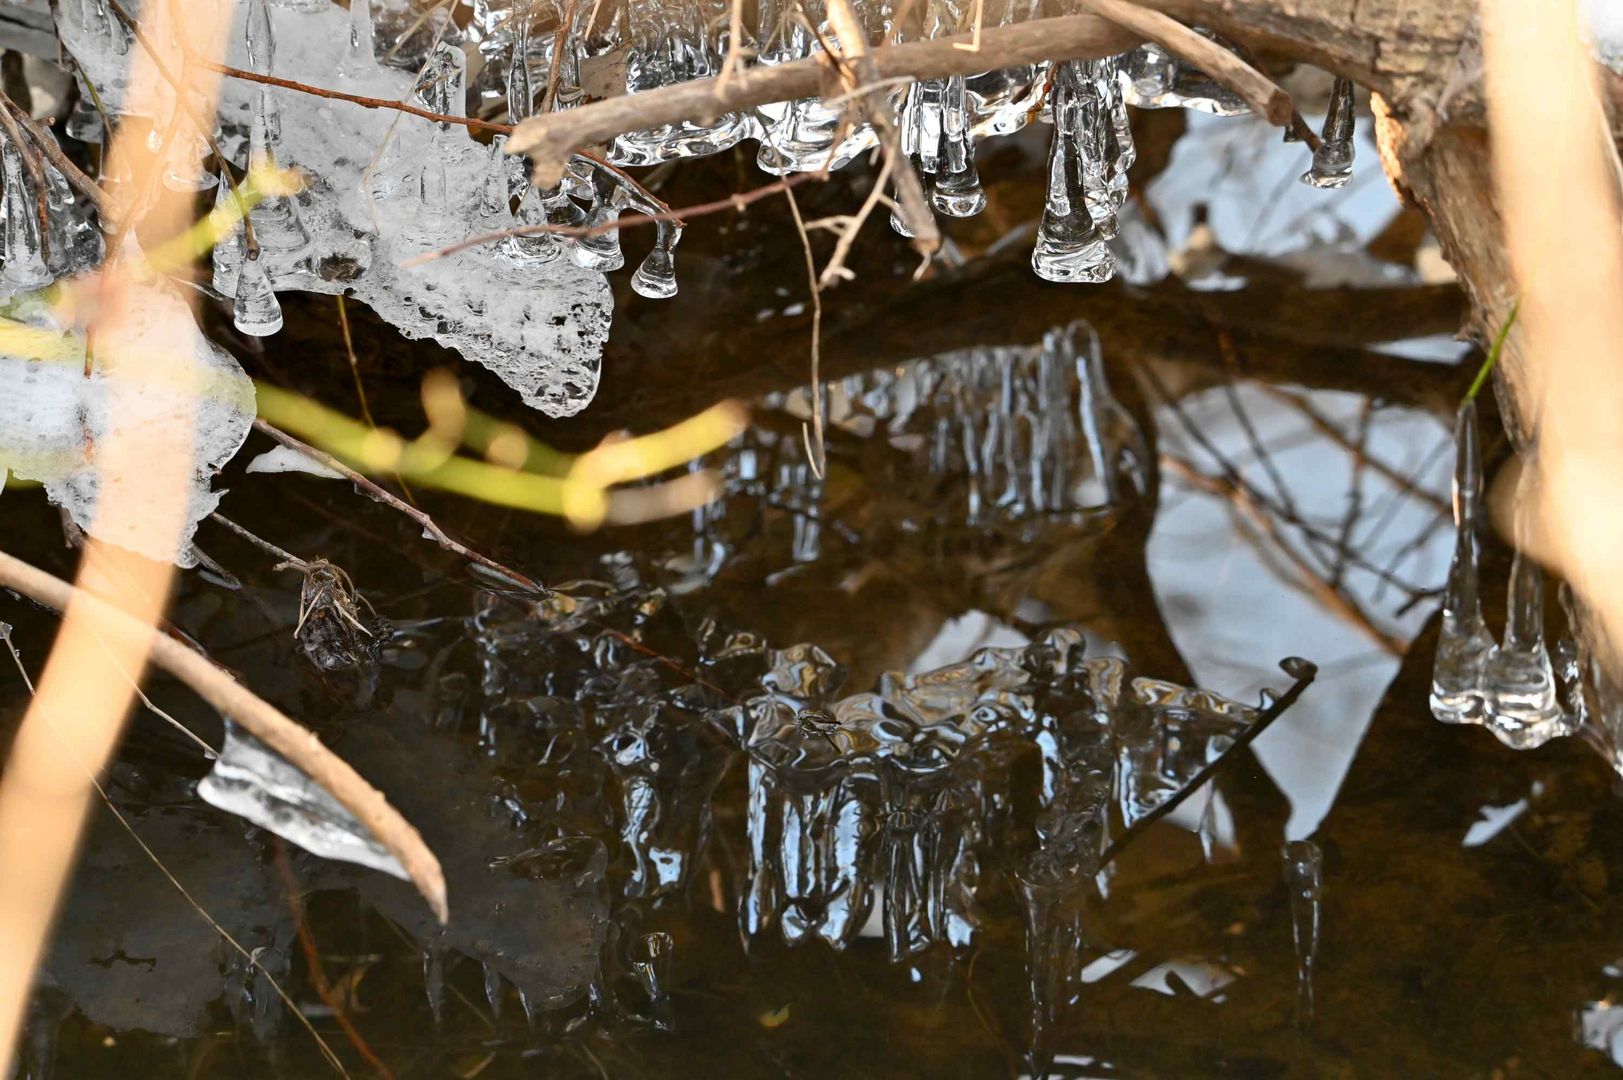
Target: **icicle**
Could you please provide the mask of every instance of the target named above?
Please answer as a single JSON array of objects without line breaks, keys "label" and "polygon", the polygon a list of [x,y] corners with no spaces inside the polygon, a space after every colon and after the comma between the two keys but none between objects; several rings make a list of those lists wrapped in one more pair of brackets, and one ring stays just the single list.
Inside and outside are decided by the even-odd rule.
[{"label": "icicle", "polygon": [[1543,631],[1543,572],[1536,561],[1524,553],[1525,532],[1533,501],[1529,488],[1533,470],[1524,467],[1522,489],[1517,492],[1515,518],[1517,550],[1511,568],[1507,600],[1507,621],[1503,644],[1490,650],[1481,668],[1481,689],[1485,723],[1503,743],[1517,749],[1529,749],[1576,730],[1577,716],[1566,716],[1558,699],[1554,673]]},{"label": "icicle", "polygon": [[657,1002],[666,998],[669,972],[674,944],[670,935],[663,932],[654,932],[643,936],[639,943],[639,954],[631,960],[631,967],[641,986],[651,1001]]},{"label": "icicle", "polygon": [[65,133],[71,138],[86,144],[97,144],[101,142],[105,133],[101,116],[95,107],[94,101],[82,76],[75,70],[75,76],[79,90],[74,106],[65,123]]},{"label": "icicle", "polygon": [[442,42],[425,64],[412,91],[412,102],[429,111],[445,115],[461,117],[466,115],[466,56],[460,48],[448,42]]},{"label": "icicle", "polygon": [[[619,269],[625,264],[617,229],[608,229],[594,235],[574,238],[574,244],[569,253],[572,261],[583,269],[607,272]],[[572,211],[580,216],[580,223],[595,229],[616,221],[620,213],[613,196],[613,183],[594,169],[592,178],[593,202],[590,216],[580,212],[578,207],[565,195],[560,194],[558,200],[549,204],[549,208],[568,214]],[[577,224],[572,215],[569,224]],[[557,220],[550,212],[549,219]]]},{"label": "icicle", "polygon": [[[1033,270],[1043,279],[1058,282],[1104,282],[1115,274],[1114,258],[1089,208],[1085,164],[1079,141],[1083,136],[1084,114],[1081,101],[1080,72],[1076,62],[1068,62],[1055,69],[1052,97],[1055,130],[1050,150],[1046,202],[1032,259]],[[1100,116],[1095,102],[1090,121],[1096,127],[1106,119]]]},{"label": "icicle", "polygon": [[1282,850],[1284,882],[1288,891],[1296,959],[1298,998],[1297,1023],[1304,1026],[1311,1022],[1314,1010],[1314,973],[1320,935],[1321,903],[1323,880],[1322,853],[1316,844],[1309,840],[1287,841]]},{"label": "icicle", "polygon": [[1482,488],[1481,464],[1474,399],[1461,404],[1456,421],[1456,457],[1454,487],[1454,514],[1457,532],[1456,546],[1444,594],[1442,623],[1433,672],[1430,706],[1436,719],[1449,723],[1476,723],[1482,720],[1482,701],[1478,690],[1483,662],[1495,644],[1482,617],[1479,587],[1479,541],[1477,536]]},{"label": "icicle", "polygon": [[443,950],[436,945],[430,945],[423,950],[423,966],[425,991],[427,999],[436,1028],[442,1023],[445,994],[445,978]]},{"label": "icicle", "polygon": [[683,230],[675,221],[662,221],[657,224],[655,245],[636,271],[631,281],[632,288],[640,295],[652,299],[672,298],[678,291],[674,264],[674,250]]},{"label": "icicle", "polygon": [[267,0],[248,0],[244,40],[251,70],[257,74],[270,75],[275,62],[275,35]]},{"label": "icicle", "polygon": [[[256,239],[262,249],[272,254],[296,251],[308,244],[309,238],[300,220],[295,201],[291,196],[266,193],[249,212]],[[251,170],[275,169],[277,164],[271,145],[273,138],[271,120],[275,112],[270,88],[262,87],[256,92],[250,127],[249,162]]]},{"label": "icicle", "polygon": [[[500,249],[506,259],[521,265],[538,265],[554,261],[563,250],[563,242],[557,235],[537,234],[537,235],[508,237],[501,242]],[[528,181],[517,211],[516,225],[535,225],[548,223],[554,220],[548,210],[546,198]],[[567,196],[561,196],[568,203]]]},{"label": "icicle", "polygon": [[1351,80],[1337,77],[1333,85],[1329,109],[1322,130],[1320,147],[1314,152],[1310,169],[1300,177],[1303,183],[1316,188],[1332,189],[1344,187],[1351,179],[1355,151],[1354,144],[1355,115],[1354,110],[1354,86]]},{"label": "icicle", "polygon": [[487,960],[483,962],[483,983],[485,995],[490,1006],[493,1019],[499,1027],[504,995],[504,988],[502,976],[492,963]]},{"label": "icicle", "polygon": [[283,319],[279,303],[265,273],[262,257],[244,259],[240,265],[233,309],[233,323],[240,332],[257,337],[271,336],[282,329]]},{"label": "icicle", "polygon": [[0,283],[15,292],[40,288],[51,283],[53,276],[46,264],[35,195],[26,175],[20,150],[10,139],[0,134],[0,160],[3,164],[4,194],[0,204],[4,219],[4,265],[0,269]]},{"label": "icicle", "polygon": [[[48,267],[59,277],[82,273],[99,266],[104,250],[104,241],[99,228],[82,212],[68,179],[47,159],[43,164],[47,183],[47,197],[50,239],[47,255]],[[55,134],[45,127],[44,135],[55,143]]]},{"label": "icicle", "polygon": [[374,51],[374,25],[371,0],[350,0],[347,27],[348,32],[346,49],[338,65],[337,72],[342,78],[355,79],[364,78],[375,73],[378,67]]},{"label": "icicle", "polygon": [[213,290],[222,297],[235,298],[240,268],[243,258],[243,228],[235,206],[236,199],[226,178],[222,174],[216,187],[215,210],[229,215],[234,224],[219,237],[212,251],[213,276],[212,281]]}]

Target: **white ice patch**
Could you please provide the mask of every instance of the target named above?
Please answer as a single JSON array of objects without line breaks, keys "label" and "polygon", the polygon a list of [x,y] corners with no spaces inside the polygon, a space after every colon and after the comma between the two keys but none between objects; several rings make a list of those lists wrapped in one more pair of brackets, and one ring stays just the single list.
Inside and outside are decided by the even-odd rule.
[{"label": "white ice patch", "polygon": [[[254,95],[265,88],[280,111],[280,135],[272,141],[280,165],[297,168],[308,184],[296,203],[310,243],[287,251],[266,247],[263,258],[273,288],[353,295],[410,338],[431,338],[490,369],[534,407],[551,416],[573,416],[593,400],[612,313],[612,294],[603,273],[581,269],[562,257],[541,265],[514,266],[484,247],[405,270],[400,262],[488,229],[474,218],[477,197],[492,173],[491,152],[458,125],[444,128],[421,118],[229,78],[222,80],[219,116],[225,153],[244,160]],[[311,12],[270,5],[275,41],[274,76],[382,99],[406,100],[414,81],[409,73],[380,66],[360,77],[337,74],[348,39],[347,11],[336,4]],[[121,103],[129,55],[109,48],[110,36],[87,25],[95,6],[65,4],[58,19],[62,39],[105,98]],[[391,199],[387,193],[420,184],[424,165],[444,166],[444,218],[432,221],[418,198]],[[245,46],[245,2],[236,4],[225,63],[252,70]],[[388,139],[388,147],[372,169],[374,154]]]},{"label": "white ice patch", "polygon": [[[0,473],[8,469],[19,478],[41,481],[50,500],[65,509],[79,527],[92,536],[151,558],[190,567],[197,561],[191,542],[198,523],[216,508],[221,494],[211,490],[211,479],[244,443],[255,413],[253,385],[233,358],[203,337],[185,304],[169,290],[137,284],[128,300],[132,324],[117,349],[132,354],[144,348],[169,350],[177,326],[190,336],[191,349],[180,349],[188,365],[146,385],[108,375],[99,365],[84,374],[84,340],[64,334],[58,354],[46,360],[0,354]],[[99,520],[95,510],[105,483],[94,452],[116,431],[121,439],[162,446],[178,427],[193,430],[192,474],[184,525],[178,539],[166,536],[141,516],[127,516],[118,525]],[[32,305],[11,314],[36,328],[58,330],[41,306]],[[121,480],[131,499],[142,499],[141,485],[151,478],[134,474]]]},{"label": "white ice patch", "polygon": [[311,458],[291,448],[279,445],[274,448],[255,457],[247,465],[246,472],[251,474],[302,473],[324,478],[343,479],[342,474]]}]

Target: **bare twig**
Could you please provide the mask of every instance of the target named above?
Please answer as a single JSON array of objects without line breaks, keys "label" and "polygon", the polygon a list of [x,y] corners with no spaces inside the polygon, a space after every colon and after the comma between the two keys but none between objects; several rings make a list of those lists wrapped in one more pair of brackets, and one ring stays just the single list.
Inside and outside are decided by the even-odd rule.
[{"label": "bare twig", "polygon": [[748,191],[734,194],[705,204],[668,210],[653,214],[633,214],[590,226],[576,226],[548,223],[537,223],[478,235],[440,249],[418,255],[402,261],[401,268],[411,268],[474,248],[513,237],[541,235],[559,235],[569,238],[587,238],[622,229],[668,221],[685,222],[689,219],[732,210],[739,211],[766,197],[786,191],[806,181],[827,179],[825,173],[798,173]]},{"label": "bare twig", "polygon": [[375,98],[316,86],[287,79],[245,70],[222,64],[209,63],[201,65],[222,75],[250,82],[282,88],[317,97],[348,102],[364,108],[391,110],[442,123],[459,125],[470,129],[502,133],[512,132],[513,126],[471,117],[437,113],[395,99]]},{"label": "bare twig", "polygon": [[1284,714],[1315,679],[1318,669],[1312,664],[1298,659],[1284,661],[1281,666],[1295,679],[1293,685],[1267,706],[1260,716],[1234,738],[1232,743],[1220,756],[1203,767],[1178,791],[1136,821],[1105,849],[1100,858],[1101,869],[1117,857],[1124,848],[1156,822],[1167,816],[1200,789]]},{"label": "bare twig", "polygon": [[111,211],[108,196],[96,182],[82,171],[36,121],[14,103],[0,95],[0,103],[9,108],[20,126],[29,133],[34,143],[44,155],[64,176],[70,185],[91,200],[98,212],[104,217]]},{"label": "bare twig", "polygon": [[366,477],[325,452],[309,445],[260,419],[255,419],[255,428],[285,446],[313,459],[342,474],[368,496],[410,517],[422,527],[426,535],[442,547],[479,566],[499,579],[517,587],[539,594],[548,593],[546,587],[533,579],[468,548],[450,537],[423,511],[406,503]]},{"label": "bare twig", "polygon": [[106,630],[116,635],[149,639],[151,662],[186,683],[205,700],[305,773],[316,784],[333,795],[399,862],[442,924],[449,919],[445,883],[439,862],[418,833],[383,796],[309,731],[251,692],[210,661],[190,649],[138,622],[117,606],[0,551],[0,584],[62,613],[73,603],[94,612]]},{"label": "bare twig", "polygon": [[1126,30],[1160,45],[1212,77],[1215,81],[1232,90],[1272,124],[1289,128],[1316,150],[1321,140],[1303,122],[1287,93],[1271,80],[1232,52],[1167,15],[1141,7],[1127,0],[1082,0],[1083,5]]},{"label": "bare twig", "polygon": [[[734,72],[723,87],[714,79],[694,80],[659,89],[612,98],[563,112],[530,118],[517,125],[506,150],[532,157],[536,183],[548,188],[560,181],[569,155],[580,147],[604,143],[618,135],[688,120],[704,119],[755,106],[839,92],[832,56],[825,55]],[[1114,55],[1137,44],[1142,39],[1097,15],[1083,14],[1036,20],[983,30],[979,52],[955,47],[972,41],[970,35],[958,35],[873,49],[874,81],[898,77],[929,78],[975,73],[1016,64]]]},{"label": "bare twig", "polygon": [[940,235],[926,199],[918,173],[902,156],[894,108],[887,93],[865,89],[881,82],[882,78],[869,46],[864,28],[847,0],[827,0],[826,5],[829,20],[839,43],[841,59],[841,76],[848,93],[855,94],[858,112],[872,124],[877,134],[896,188],[902,220],[921,254],[928,256],[940,246]]}]

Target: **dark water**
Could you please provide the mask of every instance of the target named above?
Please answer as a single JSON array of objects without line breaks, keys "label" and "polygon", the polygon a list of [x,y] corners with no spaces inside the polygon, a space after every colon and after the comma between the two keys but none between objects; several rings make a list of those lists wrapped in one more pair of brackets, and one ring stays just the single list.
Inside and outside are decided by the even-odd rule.
[{"label": "dark water", "polygon": [[[197,800],[203,755],[150,713],[137,715],[107,787],[129,823],[202,908],[259,961],[257,972],[229,948],[107,813],[98,811],[35,1006],[24,1076],[321,1075],[333,1069],[269,983],[273,977],[349,1070],[416,1076],[1267,1076],[1566,1076],[1610,1070],[1623,972],[1617,867],[1623,841],[1611,771],[1572,740],[1524,754],[1431,720],[1424,705],[1434,629],[1428,618],[1448,544],[1443,416],[1473,369],[1400,362],[1361,345],[1446,331],[1458,302],[1441,286],[1305,292],[1293,270],[1236,260],[1245,288],[1221,295],[1161,285],[1074,290],[1039,284],[998,250],[912,289],[907,250],[878,232],[858,247],[859,283],[829,297],[827,372],[833,378],[972,346],[1036,344],[1046,329],[1085,316],[1099,327],[1119,449],[1141,435],[1104,510],[973,509],[962,462],[922,466],[919,448],[852,422],[831,432],[826,480],[796,472],[794,403],[759,408],[751,444],[770,465],[737,480],[724,515],[580,537],[557,523],[421,492],[422,505],[458,537],[559,590],[550,600],[498,588],[419,536],[412,522],[334,482],[227,471],[224,513],[294,553],[333,560],[394,628],[360,672],[321,675],[295,643],[300,579],[234,536],[206,523],[198,541],[242,586],[186,575],[171,620],[270,701],[312,726],[415,822],[447,868],[453,921],[442,933],[409,888],[380,874],[320,861]],[[804,383],[806,318],[799,252],[777,209],[692,228],[682,250],[683,298],[661,307],[621,292],[599,405],[578,421],[527,426],[565,447],[678,418],[722,394],[753,395]],[[1042,641],[1087,641],[1089,657],[1125,656],[1128,675],[1210,687],[1244,703],[1291,682],[1276,663],[1294,653],[1320,664],[1320,678],[1252,751],[1241,749],[1174,819],[1137,830],[1101,876],[1075,858],[1089,815],[1046,792],[1083,791],[1104,772],[1108,837],[1125,835],[1123,790],[1152,805],[1221,751],[1254,715],[1122,709],[1102,730],[1076,724],[1099,700],[1100,666],[1068,683],[1062,657],[1025,648]],[[1010,650],[993,676],[1010,713],[1095,746],[1053,751],[1002,736],[996,708],[917,741],[957,762],[940,777],[882,766],[834,796],[823,764],[853,752],[857,728],[827,725],[842,698],[883,686],[894,715],[897,671],[936,671],[984,646]],[[288,300],[288,330],[260,353],[213,320],[254,373],[357,411],[329,299]],[[378,422],[415,429],[420,373],[453,365],[475,405],[518,420],[499,385],[434,348],[403,342],[359,316],[360,367]],[[1032,213],[1036,160],[1013,145],[984,166],[994,208],[958,237],[968,256]],[[37,493],[6,492],[5,547],[66,576],[75,559]],[[1251,486],[1276,526],[1345,604],[1310,590],[1265,528],[1169,465],[1167,454]],[[1279,849],[1286,839],[1312,839],[1322,854],[1322,893],[1293,905]],[[773,677],[795,720],[770,747],[740,750]],[[55,623],[13,599],[0,603],[31,666],[46,654]],[[1420,494],[1374,472],[1267,386],[1294,392]],[[221,721],[160,676],[152,699],[216,745]],[[670,173],[664,196],[681,205],[730,178],[726,160]],[[1149,768],[1120,749],[1145,726],[1164,754]],[[0,679],[0,723],[14,725],[26,701],[11,678]],[[1319,937],[1307,999],[1297,939],[1315,919]],[[805,190],[811,216],[847,206],[851,192]],[[1150,132],[1140,162],[1153,176],[1174,133]],[[828,654],[791,663],[770,653],[801,642]]]}]

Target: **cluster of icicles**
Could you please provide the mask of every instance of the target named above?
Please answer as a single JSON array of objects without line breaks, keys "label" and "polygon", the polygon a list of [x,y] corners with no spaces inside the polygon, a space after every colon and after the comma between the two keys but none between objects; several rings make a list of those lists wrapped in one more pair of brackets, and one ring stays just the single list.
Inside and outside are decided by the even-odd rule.
[{"label": "cluster of icicles", "polygon": [[[275,289],[341,290],[384,246],[394,257],[528,224],[599,230],[588,236],[520,235],[478,249],[478,257],[516,268],[535,268],[564,256],[583,271],[606,272],[624,265],[614,221],[627,208],[647,213],[660,209],[618,169],[725,151],[747,137],[759,141],[758,165],[773,174],[841,167],[876,143],[872,128],[847,124],[842,106],[808,98],[617,137],[600,160],[578,157],[559,186],[543,191],[529,183],[498,137],[486,148],[459,126],[397,117],[397,124],[432,129],[416,140],[400,134],[363,176],[378,239],[335,236],[308,196],[270,195],[251,211],[252,245],[238,228],[214,249],[213,290],[234,302],[235,324],[244,334],[271,335],[282,325]],[[1104,281],[1116,272],[1110,247],[1135,151],[1126,108],[1188,107],[1227,116],[1248,111],[1240,99],[1154,45],[1109,58],[1018,66],[981,74],[922,80],[894,92],[904,148],[941,215],[970,217],[986,205],[975,163],[976,140],[1019,130],[1036,114],[1053,124],[1046,201],[1031,262],[1038,275],[1053,281]],[[465,30],[444,21],[431,48],[404,57],[421,63],[408,101],[438,115],[466,115],[468,44],[480,54],[474,98],[501,100],[515,123],[543,108],[566,109],[604,93],[641,91],[720,74],[730,44],[725,0],[625,0],[588,25],[600,5],[478,0]],[[101,241],[58,173],[48,169],[51,234],[43,244],[35,217],[22,211],[36,195],[13,147],[5,159],[5,284],[12,293],[96,265]],[[283,130],[321,122],[322,99],[297,95],[297,117],[265,86],[251,94],[249,113],[222,124],[222,140],[238,164],[288,164],[320,177],[332,161],[304,160]],[[373,0],[354,0],[340,17],[347,28],[341,59],[313,82],[351,92],[386,91],[378,76],[417,24],[399,25],[401,41],[384,40],[400,21],[374,23]],[[742,55],[767,66],[810,56],[834,36],[817,1],[760,0]],[[82,71],[128,57],[135,43],[106,0],[65,0],[58,23]],[[1346,184],[1352,162],[1353,87],[1337,80],[1321,147],[1303,181],[1324,188]],[[855,7],[873,36],[928,37],[968,30],[971,11],[941,0],[922,5],[905,32],[891,3],[858,3]],[[267,76],[310,77],[301,64],[278,64],[268,0],[248,0],[239,31],[250,69]],[[645,297],[674,296],[678,223],[665,221],[631,285]],[[87,142],[103,135],[91,88],[82,78],[80,102],[66,129]],[[335,9],[320,0],[281,0],[279,19],[332,19]],[[201,40],[200,29],[172,15],[153,32]],[[985,21],[1014,22],[1036,14],[1018,3]],[[187,122],[179,130],[204,160],[208,141]],[[216,173],[206,168],[195,181],[169,176],[178,186],[215,187]],[[614,71],[617,84],[585,89],[592,71]],[[100,97],[116,113],[121,88],[103,85]],[[218,184],[221,205],[232,197],[227,184]]]},{"label": "cluster of icicles", "polygon": [[1584,734],[1623,773],[1623,689],[1607,668],[1608,646],[1599,637],[1599,624],[1567,582],[1562,584],[1559,595],[1577,639],[1548,643],[1544,627],[1544,573],[1535,558],[1523,552],[1533,502],[1529,486],[1534,470],[1524,468],[1513,514],[1516,546],[1507,585],[1505,629],[1498,641],[1482,616],[1479,535],[1483,520],[1483,477],[1474,400],[1464,403],[1457,414],[1454,500],[1457,540],[1444,598],[1442,623],[1429,700],[1434,716],[1443,723],[1484,725],[1509,747],[1529,750],[1561,736]]}]

